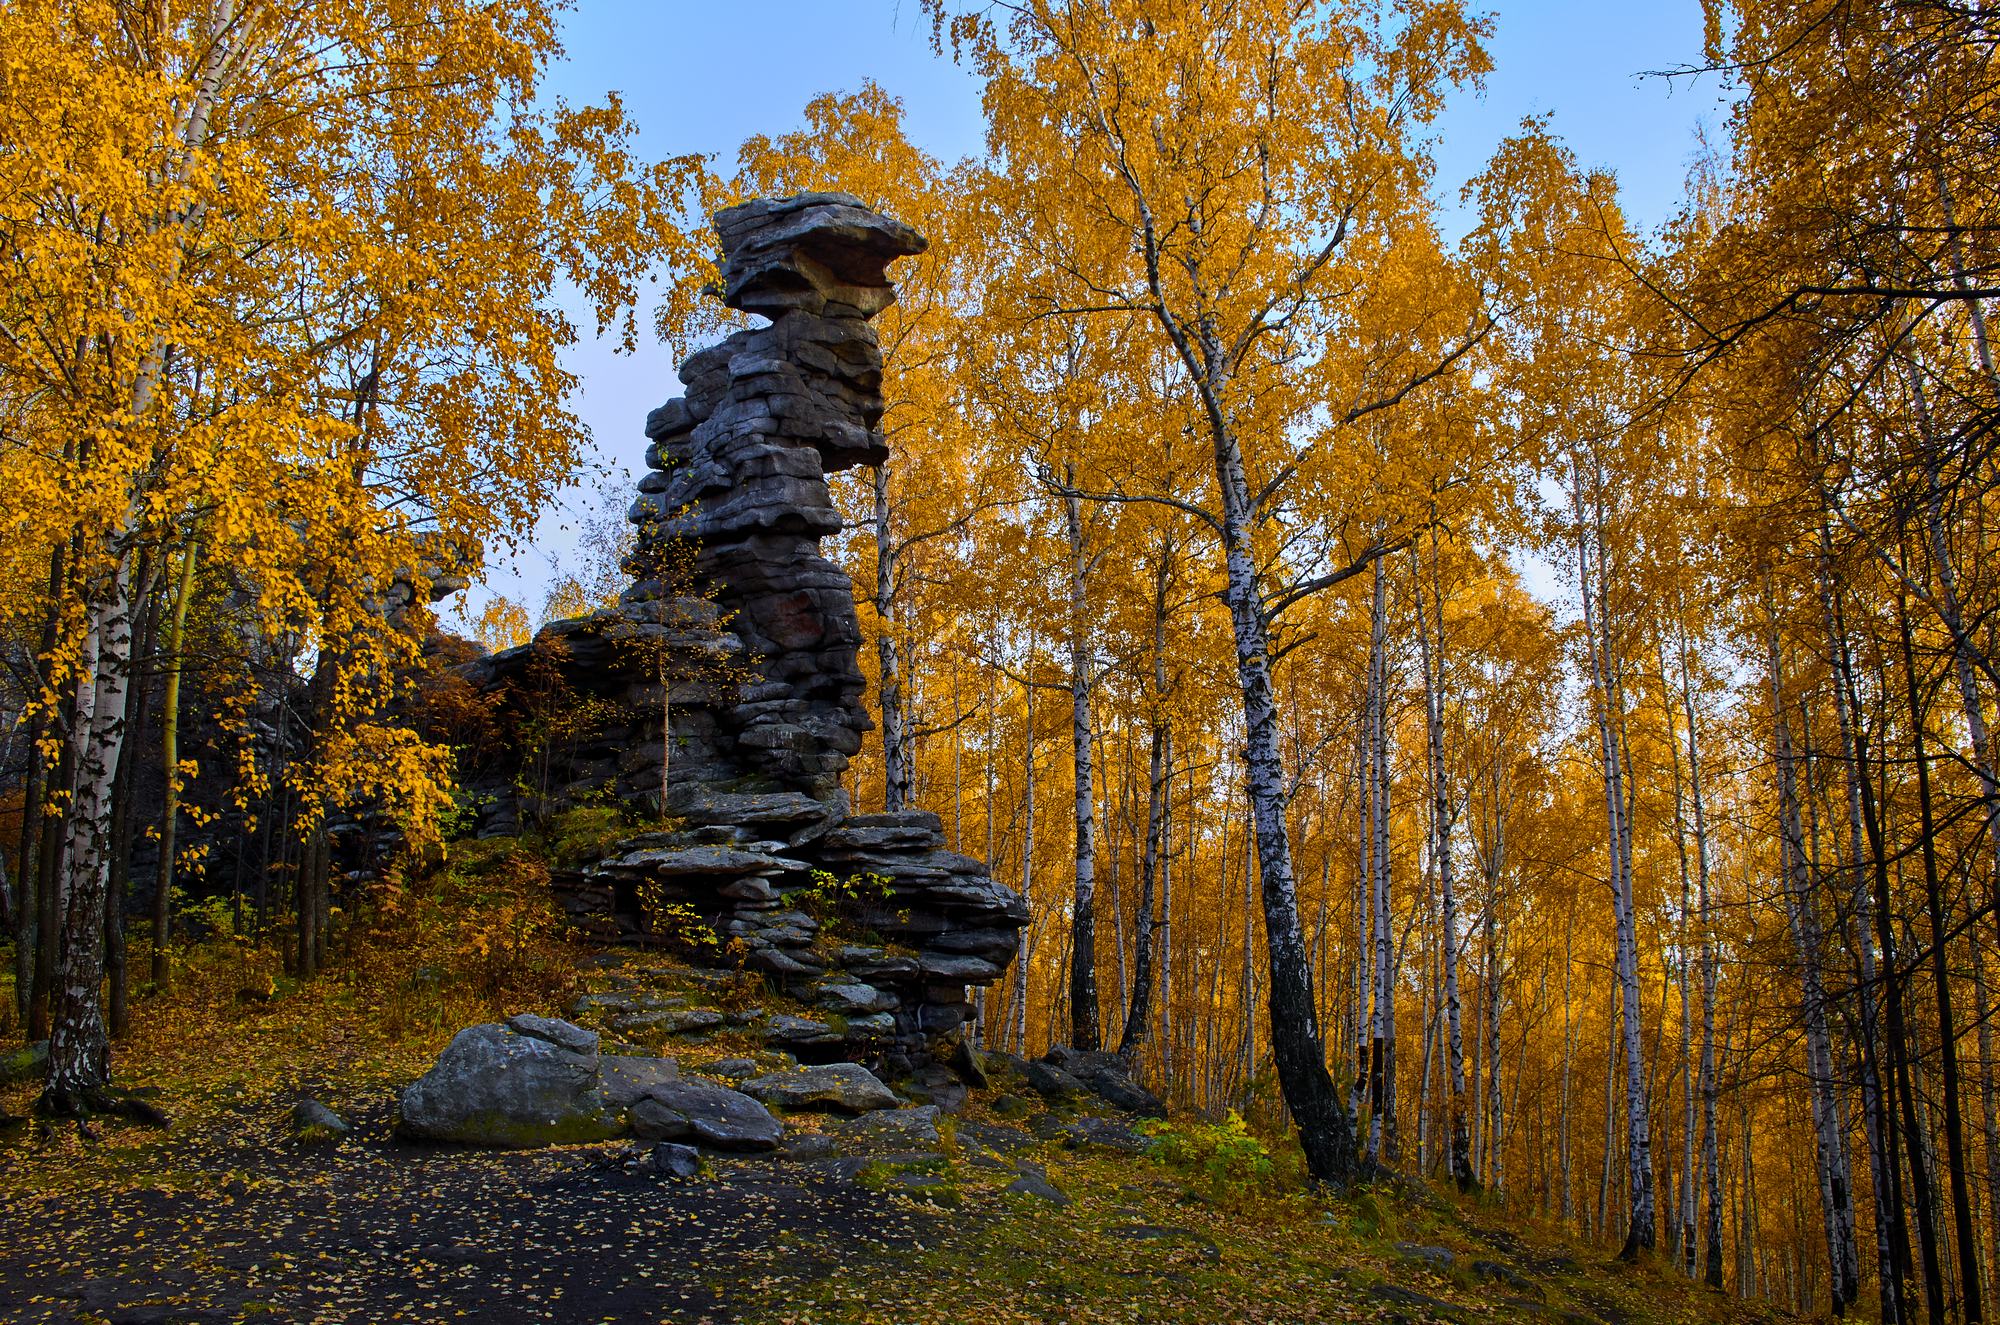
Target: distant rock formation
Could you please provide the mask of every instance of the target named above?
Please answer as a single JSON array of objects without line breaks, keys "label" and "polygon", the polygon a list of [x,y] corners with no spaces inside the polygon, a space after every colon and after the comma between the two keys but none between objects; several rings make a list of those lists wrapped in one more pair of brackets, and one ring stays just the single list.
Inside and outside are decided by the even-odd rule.
[{"label": "distant rock formation", "polygon": [[[545,628],[532,643],[471,663],[462,671],[478,687],[519,707],[552,688],[605,717],[560,745],[541,728],[535,779],[522,779],[520,739],[485,780],[481,832],[516,831],[524,780],[543,811],[602,794],[645,811],[665,806],[674,827],[635,838],[562,884],[574,915],[606,937],[648,938],[648,906],[684,906],[715,925],[746,964],[821,998],[830,1018],[789,1029],[788,1047],[831,1061],[869,1044],[904,1055],[969,1018],[965,986],[996,981],[1014,956],[1026,913],[1019,896],[991,879],[984,863],[947,851],[937,816],[922,812],[854,817],[839,780],[868,729],[852,581],[818,546],[842,526],[825,475],[884,460],[880,350],[869,319],[895,300],[887,264],[926,247],[918,233],[840,193],[752,201],[717,213],[723,302],[770,320],[692,356],[679,372],[688,392],[651,413],[648,469],[631,512],[639,543],[626,568],[636,578],[617,606]],[[818,872],[863,883],[840,909],[860,942],[835,943],[792,899]]]}]

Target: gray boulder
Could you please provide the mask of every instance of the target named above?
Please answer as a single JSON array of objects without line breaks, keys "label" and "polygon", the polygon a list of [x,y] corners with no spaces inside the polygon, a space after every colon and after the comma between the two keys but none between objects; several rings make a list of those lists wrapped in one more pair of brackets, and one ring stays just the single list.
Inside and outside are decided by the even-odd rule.
[{"label": "gray boulder", "polygon": [[960,1039],[954,1047],[950,1061],[950,1066],[969,1089],[988,1090],[991,1084],[982,1052],[967,1039]]},{"label": "gray boulder", "polygon": [[18,1049],[0,1055],[0,1085],[13,1085],[39,1080],[45,1075],[49,1048],[48,1041],[44,1039],[32,1042]]},{"label": "gray boulder", "polygon": [[770,1073],[742,1083],[743,1091],[768,1104],[791,1110],[834,1111],[855,1114],[895,1107],[899,1102],[893,1091],[861,1065],[850,1063],[838,1063]]},{"label": "gray boulder", "polygon": [[677,1062],[672,1058],[604,1055],[600,1059],[600,1090],[608,1107],[616,1109],[628,1109],[655,1088],[677,1080],[680,1075]]},{"label": "gray boulder", "polygon": [[827,1134],[812,1132],[792,1136],[784,1143],[783,1152],[785,1158],[802,1161],[818,1161],[834,1156],[839,1148],[836,1138]]},{"label": "gray boulder", "polygon": [[[1155,1095],[1134,1081],[1125,1062],[1114,1054],[1076,1050],[1065,1046],[1056,1046],[1049,1051],[1041,1063],[1060,1071],[1105,1101],[1128,1113],[1146,1117],[1165,1118],[1167,1113],[1164,1103]],[[1043,1089],[1031,1071],[1029,1079],[1039,1089]]]},{"label": "gray boulder", "polygon": [[506,1022],[507,1027],[519,1034],[543,1040],[572,1053],[583,1055],[595,1055],[599,1050],[600,1041],[597,1033],[568,1021],[531,1014],[517,1014]]},{"label": "gray boulder", "polygon": [[1088,1093],[1088,1088],[1077,1078],[1066,1071],[1049,1063],[1036,1061],[1025,1064],[1022,1074],[1028,1084],[1045,1098],[1053,1102],[1062,1102],[1076,1099]]},{"label": "gray boulder", "polygon": [[772,1017],[766,1029],[766,1038],[774,1042],[797,1043],[809,1043],[836,1037],[831,1027],[825,1023],[786,1014],[779,1014]]},{"label": "gray boulder", "polygon": [[643,1140],[695,1140],[719,1150],[762,1151],[776,1148],[784,1129],[756,1099],[704,1078],[689,1076],[651,1086],[627,1111],[633,1134]]},{"label": "gray boulder", "polygon": [[1153,1141],[1120,1120],[1086,1115],[1067,1122],[1060,1122],[1051,1139],[1059,1139],[1066,1148],[1079,1149],[1093,1145],[1127,1154],[1138,1155],[1152,1150]]},{"label": "gray boulder", "polygon": [[831,1131],[841,1146],[851,1152],[908,1151],[937,1147],[942,1141],[937,1125],[939,1108],[927,1105],[904,1109],[886,1108],[870,1111],[850,1121],[836,1125]]},{"label": "gray boulder", "polygon": [[701,1159],[699,1151],[692,1147],[678,1143],[662,1141],[652,1148],[651,1157],[655,1171],[664,1176],[683,1178],[693,1178],[699,1176],[701,1169]]},{"label": "gray boulder", "polygon": [[627,1033],[656,1030],[669,1034],[693,1034],[713,1030],[724,1023],[723,1014],[711,1009],[697,1008],[693,1009],[668,1009],[627,1014],[614,1017],[609,1024],[613,1030]]},{"label": "gray boulder", "polygon": [[517,1017],[504,1025],[492,1023],[465,1028],[455,1036],[430,1071],[403,1092],[400,1102],[399,1130],[411,1137],[490,1147],[523,1148],[606,1139],[619,1134],[624,1126],[616,1111],[608,1108],[599,1087],[597,1035],[573,1024],[539,1017]]},{"label": "gray boulder", "polygon": [[843,1014],[866,1014],[893,1010],[898,1004],[896,997],[870,985],[856,981],[830,981],[820,987],[818,1000],[821,1006]]}]

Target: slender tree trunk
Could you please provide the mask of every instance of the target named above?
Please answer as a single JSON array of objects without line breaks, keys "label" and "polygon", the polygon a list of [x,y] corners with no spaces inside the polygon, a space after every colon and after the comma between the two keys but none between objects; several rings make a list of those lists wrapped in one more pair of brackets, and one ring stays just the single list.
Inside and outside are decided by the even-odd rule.
[{"label": "slender tree trunk", "polygon": [[1748,1092],[1743,1089],[1743,1049],[1737,1050],[1736,1087],[1739,1109],[1739,1160],[1740,1166],[1738,1236],[1738,1297],[1747,1300],[1757,1294],[1759,1276],[1755,1251],[1758,1219],[1753,1158],[1752,1118]]},{"label": "slender tree trunk", "polygon": [[1372,726],[1375,710],[1375,654],[1371,645],[1367,669],[1357,745],[1357,765],[1359,786],[1357,836],[1357,885],[1354,897],[1357,935],[1354,965],[1355,1074],[1347,1107],[1351,1118],[1360,1120],[1365,1105],[1372,1109],[1372,1087],[1375,1057],[1372,1006],[1375,965],[1373,939],[1375,872],[1373,864],[1375,788]]},{"label": "slender tree trunk", "polygon": [[1830,574],[1821,573],[1821,590],[1833,675],[1837,728],[1841,742],[1848,807],[1854,949],[1857,963],[1861,1084],[1864,1128],[1869,1150],[1877,1249],[1879,1317],[1882,1325],[1897,1325],[1907,1313],[1906,1295],[1909,1247],[1893,1113],[1879,1059],[1880,1009],[1874,936],[1871,932],[1870,857],[1863,820],[1862,786],[1866,772],[1856,735],[1860,715],[1842,617]]},{"label": "slender tree trunk", "polygon": [[123,712],[132,651],[131,569],[128,554],[117,559],[88,607],[82,653],[89,667],[76,686],[69,729],[69,749],[74,772],[65,843],[69,889],[63,912],[62,940],[46,1081],[40,1109],[59,1116],[85,1116],[109,1081],[109,1043],[101,997],[104,970],[103,915],[109,880],[109,803],[123,752]]},{"label": "slender tree trunk", "polygon": [[[1945,525],[1939,471],[1939,449],[1933,436],[1926,405],[1919,410],[1919,423],[1926,442],[1924,467],[1928,486],[1926,520],[1930,557],[1937,571],[1940,601],[1954,640],[1953,669],[1984,806],[1984,833],[1990,858],[1985,891],[1989,907],[2000,907],[2000,787],[1984,707],[1979,695],[1970,640],[1963,628],[1956,573]],[[2000,1116],[1996,1116],[1992,1062],[1991,1031],[1985,1016],[1984,973],[1976,934],[1969,937],[1981,1008],[1978,1029],[1989,1185],[1989,1221],[1994,1239],[1993,1260],[2000,1266]],[[1981,309],[1973,302],[1977,347],[1990,378],[1994,373]],[[1920,377],[1912,373],[1913,396],[1921,405],[1925,400]],[[1954,272],[1961,289],[1965,278],[1954,247]]]},{"label": "slender tree trunk", "polygon": [[1564,1050],[1561,1062],[1559,1105],[1559,1151],[1561,1186],[1560,1217],[1566,1228],[1576,1221],[1571,1121],[1572,1067],[1576,1060],[1574,1011],[1571,993],[1571,976],[1574,969],[1573,946],[1573,913],[1566,919],[1564,945],[1564,975],[1562,1003],[1564,1022]]},{"label": "slender tree trunk", "polygon": [[1243,944],[1239,996],[1243,1014],[1243,1024],[1239,1047],[1239,1080],[1243,1107],[1247,1110],[1251,1102],[1251,1079],[1254,1073],[1256,1053],[1255,1015],[1258,991],[1254,967],[1255,948],[1253,911],[1255,892],[1255,853],[1246,834],[1243,870],[1242,940]]},{"label": "slender tree trunk", "polygon": [[1381,559],[1374,564],[1371,618],[1371,662],[1373,679],[1369,692],[1370,779],[1372,790],[1369,823],[1374,941],[1373,1010],[1370,1061],[1370,1125],[1365,1154],[1370,1163],[1394,1163],[1396,1155],[1395,1076],[1394,938],[1391,923],[1389,839],[1389,808],[1390,788],[1387,729],[1386,581]]},{"label": "slender tree trunk", "polygon": [[[1071,491],[1064,501],[1070,556],[1069,686],[1071,703],[1074,827],[1074,901],[1071,926],[1070,999],[1070,1039],[1075,1048],[1095,1052],[1100,1044],[1095,942],[1096,836],[1091,702],[1093,674],[1088,615],[1088,578],[1091,563],[1085,545],[1080,499]],[[1075,477],[1071,468],[1066,475],[1073,489]]]},{"label": "slender tree trunk", "polygon": [[[1447,1041],[1447,1079],[1449,1091],[1449,1168],[1453,1179],[1463,1191],[1476,1185],[1470,1159],[1465,1110],[1465,1058],[1460,1008],[1457,901],[1451,842],[1454,815],[1448,785],[1444,742],[1445,664],[1444,607],[1435,530],[1431,534],[1431,586],[1428,613],[1421,582],[1417,596],[1418,639],[1424,673],[1428,763],[1431,782],[1433,849],[1440,895],[1443,1008]],[[1427,630],[1424,619],[1428,614],[1433,618]]]},{"label": "slender tree trunk", "polygon": [[185,623],[199,556],[199,539],[191,537],[182,557],[169,636],[162,718],[162,763],[165,780],[165,798],[160,831],[160,852],[153,911],[154,926],[151,977],[156,987],[165,988],[169,972],[169,944],[172,933],[172,897],[176,882],[177,860],[177,831],[181,786],[179,746],[181,685],[184,667]]},{"label": "slender tree trunk", "polygon": [[1928,1170],[1918,1123],[1907,1049],[1910,1031],[1903,1013],[1903,975],[1897,968],[1887,850],[1880,811],[1874,795],[1865,731],[1856,723],[1856,762],[1863,816],[1874,873],[1874,913],[1885,989],[1886,1039],[1894,1085],[1901,1107],[1902,1144],[1908,1160],[1910,1203],[1915,1212],[1929,1319],[1936,1322],[1944,1319],[1944,1296]]},{"label": "slender tree trunk", "polygon": [[[986,739],[984,743],[984,767],[985,789],[984,809],[985,827],[985,859],[997,874],[995,859],[995,808],[997,804],[997,774],[995,756],[997,748],[997,707],[991,671],[987,674],[986,697]],[[986,987],[974,987],[974,1003],[977,1020],[975,1034],[978,1045],[984,1047],[990,1012]],[[1003,1026],[998,1040],[1004,1045],[1007,1040]]]},{"label": "slender tree trunk", "polygon": [[[1504,992],[1503,981],[1507,932],[1497,919],[1502,905],[1507,817],[1503,809],[1495,814],[1494,849],[1488,860],[1486,909],[1483,919],[1488,968],[1485,996],[1487,1043],[1487,1182],[1496,1193],[1503,1189],[1507,1113],[1503,1106],[1501,1041]],[[1515,1086],[1518,1093],[1520,1076],[1517,1072]],[[1546,964],[1542,974],[1546,981]]]},{"label": "slender tree trunk", "polygon": [[[1630,1216],[1622,1257],[1630,1259],[1655,1245],[1654,1173],[1651,1151],[1639,988],[1637,921],[1631,867],[1631,837],[1621,735],[1622,701],[1611,654],[1613,635],[1601,591],[1606,580],[1601,521],[1594,527],[1585,520],[1585,499],[1580,478],[1576,482],[1575,506],[1584,627],[1595,678],[1616,929],[1616,962],[1623,1003],[1623,1028],[1627,1083],[1626,1106]],[[1593,533],[1597,542],[1593,566]]]},{"label": "slender tree trunk", "polygon": [[1125,900],[1122,894],[1121,872],[1125,851],[1118,830],[1122,825],[1127,842],[1132,838],[1131,803],[1133,794],[1132,743],[1129,739],[1121,742],[1123,768],[1120,777],[1114,782],[1101,728],[1096,735],[1097,763],[1105,770],[1103,799],[1100,812],[1107,827],[1109,872],[1106,882],[1118,975],[1117,998],[1110,1016],[1115,1026],[1122,1027],[1130,1006],[1130,963],[1125,925]]},{"label": "slender tree trunk", "polygon": [[1832,1049],[1821,960],[1822,941],[1811,892],[1811,862],[1800,821],[1799,792],[1775,618],[1767,637],[1767,668],[1771,688],[1774,762],[1778,785],[1781,873],[1787,918],[1799,959],[1809,1088],[1812,1104],[1817,1174],[1829,1268],[1828,1289],[1833,1316],[1841,1317],[1860,1290],[1850,1193],[1851,1181],[1835,1088]]},{"label": "slender tree trunk", "polygon": [[896,551],[892,535],[888,466],[878,464],[873,471],[873,527],[876,571],[873,598],[877,621],[877,643],[884,780],[884,811],[894,813],[907,807],[909,796],[904,746],[906,742],[905,710],[897,636],[897,606],[895,594]]},{"label": "slender tree trunk", "polygon": [[[321,796],[301,797],[303,839],[299,842],[300,856],[295,885],[296,911],[295,973],[301,978],[312,978],[326,966],[330,929],[332,863],[327,804]],[[334,688],[337,682],[336,662],[329,656],[321,654],[308,684],[309,726],[315,759],[325,746],[327,730],[333,721]]]},{"label": "slender tree trunk", "polygon": [[1155,956],[1155,900],[1162,868],[1171,790],[1171,731],[1163,718],[1155,717],[1150,731],[1147,825],[1141,865],[1141,887],[1136,925],[1136,941],[1132,995],[1117,1052],[1128,1065],[1136,1065],[1144,1051],[1151,1027]]},{"label": "slender tree trunk", "polygon": [[1919,694],[1912,630],[1899,600],[1899,617],[1918,788],[1922,855],[1930,932],[1930,954],[1937,1013],[1948,1174],[1963,1318],[1974,1325],[1982,1319],[1981,1283],[1977,1263],[1977,1242],[1973,1226],[1961,1108],[1960,1070],[1946,955],[1949,936],[1936,851],[1936,835],[1928,760],[1925,747],[1925,710]]},{"label": "slender tree trunk", "polygon": [[1605,1064],[1602,1161],[1600,1172],[1596,1214],[1596,1235],[1601,1239],[1608,1229],[1611,1215],[1616,1152],[1616,1089],[1619,1041],[1617,1032],[1621,1020],[1617,993],[1614,989],[1608,1022],[1607,1055]]},{"label": "slender tree trunk", "polygon": [[[1180,1066],[1172,1004],[1174,943],[1173,918],[1173,889],[1174,863],[1171,785],[1173,751],[1170,733],[1167,752],[1168,777],[1167,803],[1161,829],[1159,920],[1155,923],[1159,970],[1158,983],[1159,1020],[1158,1035],[1162,1083],[1170,1086],[1176,1080],[1175,1071]],[[1185,820],[1190,826],[1193,822],[1191,810]],[[1193,778],[1190,782],[1189,802],[1191,807]]]},{"label": "slender tree trunk", "polygon": [[[1034,687],[1024,683],[1024,841],[1021,865],[1021,895],[1032,921],[1034,913],[1032,884],[1035,840],[1035,770]],[[1029,985],[1028,954],[1024,953],[1016,964],[1013,995],[1014,1049],[1016,1053],[1026,1053],[1026,1013]]]},{"label": "slender tree trunk", "polygon": [[[1722,1198],[1717,1114],[1719,1093],[1715,1036],[1715,1010],[1719,971],[1713,928],[1711,858],[1702,775],[1702,759],[1692,691],[1688,644],[1684,633],[1680,638],[1681,695],[1687,728],[1688,788],[1694,829],[1702,991],[1700,1062],[1698,1091],[1701,1102],[1701,1165],[1707,1212],[1703,1235],[1704,1282],[1713,1290],[1723,1290],[1722,1241]],[[1693,1233],[1686,1240],[1686,1270],[1694,1274],[1695,1254]]]},{"label": "slender tree trunk", "polygon": [[[1433,994],[1441,982],[1434,945],[1429,945],[1423,952],[1424,977],[1419,984],[1418,1020],[1420,1029],[1419,1071],[1416,1110],[1417,1140],[1415,1154],[1415,1172],[1427,1176],[1435,1167],[1431,1153],[1431,1105],[1441,1006],[1433,1005]],[[1436,892],[1434,879],[1426,878],[1426,913],[1434,913]]]},{"label": "slender tree trunk", "polygon": [[[1254,816],[1268,960],[1270,1033],[1280,1086],[1298,1131],[1310,1174],[1323,1182],[1343,1183],[1354,1174],[1351,1123],[1326,1066],[1310,969],[1299,914],[1291,848],[1286,819],[1287,783],[1280,750],[1278,713],[1270,678],[1270,656],[1262,589],[1252,547],[1254,512],[1240,448],[1220,409],[1211,409],[1209,421],[1223,511],[1221,538],[1225,560],[1225,597],[1230,611],[1243,715],[1248,788]],[[1220,363],[1219,351],[1206,357],[1210,364]]]},{"label": "slender tree trunk", "polygon": [[1691,971],[1692,872],[1688,852],[1688,818],[1672,693],[1666,677],[1665,646],[1661,644],[1660,684],[1667,730],[1673,796],[1675,841],[1681,888],[1677,927],[1675,972],[1679,995],[1681,1030],[1678,1063],[1682,1087],[1682,1141],[1679,1201],[1674,1220],[1673,1258],[1689,1278],[1696,1273],[1696,1093],[1693,1060],[1696,1056]]},{"label": "slender tree trunk", "polygon": [[[149,709],[144,681],[135,674],[128,675],[122,718],[124,752],[113,782],[109,826],[110,854],[104,916],[104,938],[108,979],[107,1002],[108,1033],[112,1039],[123,1039],[129,1029],[129,975],[125,915],[128,898],[135,815],[134,805],[136,768],[143,746]],[[134,599],[137,621],[133,663],[152,654],[157,627],[153,611],[153,564],[150,549],[141,549]]]},{"label": "slender tree trunk", "polygon": [[1979,1082],[1982,1110],[1982,1137],[1987,1178],[1988,1244],[1987,1284],[1992,1284],[1995,1273],[2000,1273],[2000,1091],[1996,1091],[1994,1047],[1991,1020],[1994,1010],[1986,977],[1984,947],[1974,932],[1968,936],[1974,987],[1980,1078]]}]

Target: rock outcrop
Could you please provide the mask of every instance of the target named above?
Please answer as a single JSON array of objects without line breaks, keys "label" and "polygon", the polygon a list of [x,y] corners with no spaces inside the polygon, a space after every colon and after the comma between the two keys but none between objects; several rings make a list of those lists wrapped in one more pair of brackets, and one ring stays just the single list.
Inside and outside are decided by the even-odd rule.
[{"label": "rock outcrop", "polygon": [[947,851],[938,818],[923,812],[854,816],[840,778],[869,728],[851,579],[820,552],[820,540],[841,528],[827,473],[884,461],[881,353],[869,320],[895,299],[887,264],[924,249],[923,237],[844,194],[809,194],[750,202],[718,213],[721,297],[730,307],[769,319],[691,357],[679,371],[687,393],[654,411],[647,421],[649,467],[630,515],[638,530],[631,585],[615,607],[549,626],[530,644],[470,663],[462,674],[519,714],[555,695],[603,720],[562,743],[543,724],[493,763],[480,831],[514,832],[524,811],[545,814],[596,796],[671,818],[671,830],[641,835],[557,883],[574,918],[608,940],[673,940],[661,916],[697,917],[738,960],[826,1009],[825,1019],[785,1018],[772,1040],[805,1059],[913,1058],[928,1041],[954,1033],[971,1014],[965,987],[997,981],[1014,956],[1026,909],[979,861]]}]

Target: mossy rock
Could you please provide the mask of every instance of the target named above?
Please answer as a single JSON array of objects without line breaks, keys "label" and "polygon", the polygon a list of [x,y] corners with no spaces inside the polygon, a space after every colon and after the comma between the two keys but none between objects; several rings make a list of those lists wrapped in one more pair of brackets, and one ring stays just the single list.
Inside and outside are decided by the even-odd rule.
[{"label": "mossy rock", "polygon": [[11,1086],[39,1080],[45,1075],[48,1055],[48,1042],[42,1039],[0,1056],[0,1085]]}]

